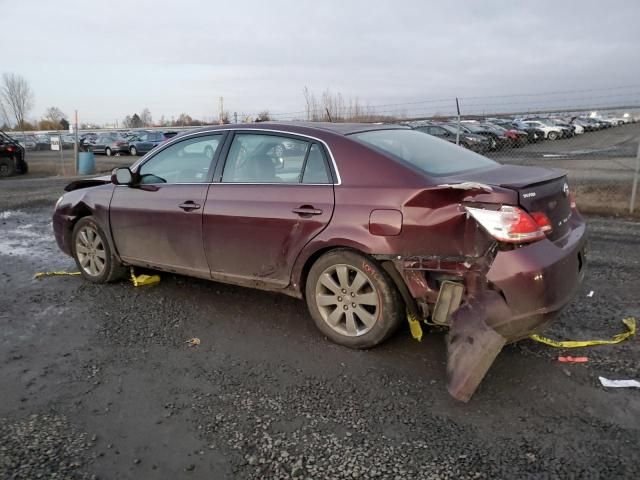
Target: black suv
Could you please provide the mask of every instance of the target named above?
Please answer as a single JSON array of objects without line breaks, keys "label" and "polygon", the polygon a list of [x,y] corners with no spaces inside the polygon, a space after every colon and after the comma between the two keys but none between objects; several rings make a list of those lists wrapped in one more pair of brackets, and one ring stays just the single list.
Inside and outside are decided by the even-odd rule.
[{"label": "black suv", "polygon": [[18,174],[25,174],[28,172],[28,168],[25,158],[25,150],[19,143],[0,129],[0,177],[6,177]]}]

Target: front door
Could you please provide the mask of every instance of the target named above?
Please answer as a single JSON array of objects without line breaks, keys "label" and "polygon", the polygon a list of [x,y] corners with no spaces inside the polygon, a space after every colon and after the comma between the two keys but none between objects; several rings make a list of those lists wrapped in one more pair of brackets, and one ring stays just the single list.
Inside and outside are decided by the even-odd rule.
[{"label": "front door", "polygon": [[116,186],[110,206],[110,218],[112,233],[117,251],[123,260],[129,263],[198,276],[209,277],[209,270],[203,249],[202,214],[216,156],[225,135],[222,133],[192,136],[172,144],[161,150],[140,166],[137,171],[139,184],[132,186]]},{"label": "front door", "polygon": [[213,278],[236,283],[278,288],[286,287],[289,283],[293,263],[301,249],[327,226],[333,213],[334,195],[331,173],[322,146],[310,140],[262,133],[236,133],[231,143],[220,181],[211,185],[205,205],[203,221],[204,248]]}]

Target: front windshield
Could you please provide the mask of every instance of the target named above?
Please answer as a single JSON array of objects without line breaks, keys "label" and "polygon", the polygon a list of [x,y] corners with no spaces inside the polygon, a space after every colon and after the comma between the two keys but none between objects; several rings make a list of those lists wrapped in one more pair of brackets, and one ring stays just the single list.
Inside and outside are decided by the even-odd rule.
[{"label": "front windshield", "polygon": [[386,154],[391,157],[407,162],[425,173],[435,176],[453,175],[467,171],[493,167],[498,164],[494,161],[448,142],[414,130],[392,129],[357,133],[350,136],[364,144]]}]

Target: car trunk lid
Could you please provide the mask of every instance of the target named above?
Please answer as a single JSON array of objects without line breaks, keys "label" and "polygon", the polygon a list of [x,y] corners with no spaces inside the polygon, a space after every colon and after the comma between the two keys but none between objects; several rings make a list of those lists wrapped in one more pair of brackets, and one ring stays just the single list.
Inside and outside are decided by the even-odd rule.
[{"label": "car trunk lid", "polygon": [[530,213],[542,212],[549,218],[552,229],[546,236],[551,240],[555,240],[564,236],[569,231],[569,220],[571,216],[571,210],[568,185],[565,172],[549,168],[508,165],[499,165],[495,168],[476,172],[470,172],[446,179],[450,184],[456,180],[467,182],[472,181],[507,188],[517,192],[519,206]]}]

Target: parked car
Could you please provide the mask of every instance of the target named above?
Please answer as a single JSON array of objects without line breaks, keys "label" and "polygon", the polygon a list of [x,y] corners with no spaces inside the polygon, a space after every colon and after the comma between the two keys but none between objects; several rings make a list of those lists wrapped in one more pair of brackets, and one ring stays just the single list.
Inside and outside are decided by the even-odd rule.
[{"label": "parked car", "polygon": [[535,143],[540,141],[545,138],[544,132],[536,128],[531,126],[519,125],[513,120],[498,119],[491,119],[490,122],[501,126],[506,129],[515,129],[521,132],[526,133],[526,139],[527,143]]},{"label": "parked car", "polygon": [[107,133],[100,133],[97,137],[94,144],[90,146],[92,152],[110,156],[118,154],[128,154],[129,150],[128,143],[124,137],[118,132],[109,132]]},{"label": "parked car", "polygon": [[[430,124],[428,125],[421,125],[413,127],[414,129],[437,137],[455,144],[458,137],[457,127],[446,124]],[[471,150],[482,153],[491,149],[491,142],[487,137],[467,132],[460,128],[459,141],[459,145]]]},{"label": "parked car", "polygon": [[[84,279],[96,284],[125,277],[131,265],[285,293],[305,300],[319,331],[337,343],[354,348],[371,348],[388,338],[406,318],[406,313],[448,326],[449,390],[458,400],[468,400],[503,344],[525,338],[545,324],[574,297],[585,271],[585,223],[572,201],[565,173],[557,170],[501,164],[450,143],[403,126],[360,124],[294,124],[262,123],[243,125],[206,127],[173,138],[131,166],[115,169],[111,176],[73,181],[56,204],[52,225],[60,250],[73,257]],[[297,145],[298,155],[278,158],[274,148],[288,141]]]},{"label": "parked car", "polygon": [[50,150],[51,146],[51,141],[49,135],[40,134],[39,135],[35,135],[35,139],[36,143],[35,149],[40,151],[45,150]]},{"label": "parked car", "polygon": [[87,151],[91,151],[96,142],[98,135],[97,133],[89,132],[80,136],[80,139],[79,139],[82,150]]},{"label": "parked car", "polygon": [[23,146],[17,141],[0,129],[0,177],[8,177],[17,174],[24,174],[28,173],[28,165],[25,159],[25,151]]},{"label": "parked car", "polygon": [[130,154],[134,156],[144,154],[148,152],[168,139],[164,132],[158,131],[146,131],[144,132],[138,132],[138,134],[129,138],[129,142],[128,145]]},{"label": "parked car", "polygon": [[528,136],[527,132],[513,127],[509,128],[501,126],[491,122],[484,122],[480,125],[491,128],[499,132],[504,136],[509,139],[509,146],[515,148],[520,147],[526,144],[528,140]]},{"label": "parked car", "polygon": [[526,128],[531,127],[539,130],[543,132],[545,139],[551,140],[555,140],[561,138],[565,134],[562,128],[557,126],[550,125],[542,122],[538,120],[525,120],[517,123],[518,127]]},{"label": "parked car", "polygon": [[504,134],[504,131],[498,129],[494,126],[489,126],[485,124],[482,124],[476,121],[463,121],[462,124],[470,133],[478,134],[490,139],[492,146],[492,150],[501,150],[510,146],[511,146],[511,139]]},{"label": "parked car", "polygon": [[28,151],[32,151],[36,149],[36,138],[32,135],[27,135],[19,133],[12,133],[12,138],[16,141],[22,146],[24,150]]}]

